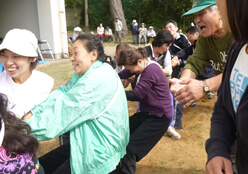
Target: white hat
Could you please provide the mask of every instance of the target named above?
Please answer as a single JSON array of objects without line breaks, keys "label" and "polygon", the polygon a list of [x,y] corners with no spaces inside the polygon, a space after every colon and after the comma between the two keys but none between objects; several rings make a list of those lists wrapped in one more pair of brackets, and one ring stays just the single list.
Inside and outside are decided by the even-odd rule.
[{"label": "white hat", "polygon": [[7,49],[19,55],[29,57],[37,57],[38,55],[37,56],[38,41],[35,35],[31,32],[27,30],[23,29],[13,29],[9,31],[8,32],[6,35],[1,45],[0,46],[0,51],[4,49]]},{"label": "white hat", "polygon": [[153,28],[152,29],[154,28],[151,26],[150,25],[149,29]]},{"label": "white hat", "polygon": [[136,23],[136,20],[134,18],[133,23]]},{"label": "white hat", "polygon": [[80,31],[78,32],[82,31],[80,27],[76,27],[75,26],[74,31]]}]

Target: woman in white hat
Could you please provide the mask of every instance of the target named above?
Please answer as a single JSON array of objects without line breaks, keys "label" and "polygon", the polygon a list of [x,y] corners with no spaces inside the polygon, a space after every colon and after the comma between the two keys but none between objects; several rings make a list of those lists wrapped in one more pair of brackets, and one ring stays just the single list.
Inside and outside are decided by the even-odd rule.
[{"label": "woman in white hat", "polygon": [[155,37],[156,35],[156,34],[153,27],[151,26],[150,26],[148,31],[147,34],[147,43],[149,44],[150,43],[150,39]]},{"label": "woman in white hat", "polygon": [[47,97],[51,90],[54,82],[52,78],[44,73],[34,70],[38,62],[37,57],[38,56],[36,51],[38,46],[38,42],[37,39],[33,33],[27,30],[21,29],[11,29],[6,35],[0,47],[0,60],[3,66],[4,71],[0,72],[0,93],[7,95],[9,101],[8,106],[9,110],[13,112],[16,116],[20,118],[28,112],[37,105],[44,101]]},{"label": "woman in white hat", "polygon": [[73,42],[74,42],[80,33],[81,31],[82,33],[82,29],[79,27],[75,27],[74,29],[74,33],[72,34],[72,38],[71,38]]}]

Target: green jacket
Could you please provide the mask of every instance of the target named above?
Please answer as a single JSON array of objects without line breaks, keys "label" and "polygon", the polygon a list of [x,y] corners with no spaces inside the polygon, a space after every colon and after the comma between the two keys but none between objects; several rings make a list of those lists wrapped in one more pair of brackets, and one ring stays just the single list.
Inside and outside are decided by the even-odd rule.
[{"label": "green jacket", "polygon": [[224,69],[226,63],[226,59],[228,52],[230,46],[233,40],[232,37],[231,33],[226,33],[226,34],[223,38],[217,39],[216,39],[212,36],[205,38],[200,35],[198,39],[196,44],[196,48],[194,51],[193,55],[189,56],[189,57],[185,66],[184,69],[191,69],[196,75],[197,76],[202,73],[204,69],[209,63],[212,65],[216,75],[218,75],[222,73]]},{"label": "green jacket", "polygon": [[71,169],[74,174],[106,174],[114,170],[121,158],[125,155],[127,146],[129,139],[129,120],[126,96],[121,82],[118,76],[112,68],[108,64],[96,61],[84,75],[80,76],[74,74],[71,81],[68,86],[62,86],[50,94],[46,101],[36,107],[31,111],[33,115],[30,119],[26,120],[36,135],[38,140],[48,140],[58,136],[70,130],[71,160]]}]

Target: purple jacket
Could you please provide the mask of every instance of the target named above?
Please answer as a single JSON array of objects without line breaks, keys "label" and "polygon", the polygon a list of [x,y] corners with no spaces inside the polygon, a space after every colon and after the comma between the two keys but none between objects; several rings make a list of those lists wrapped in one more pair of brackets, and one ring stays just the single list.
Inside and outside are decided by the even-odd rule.
[{"label": "purple jacket", "polygon": [[[167,118],[172,118],[172,110],[171,101],[168,83],[166,77],[159,66],[155,64],[149,64],[143,71],[139,80],[134,89],[134,91],[135,95],[139,98],[140,104],[140,108],[141,112],[148,112],[153,114],[161,118],[164,114]],[[131,76],[133,75],[128,70],[124,70],[119,73],[120,78],[122,79],[126,79]],[[137,78],[135,78],[136,80],[137,82]]]}]

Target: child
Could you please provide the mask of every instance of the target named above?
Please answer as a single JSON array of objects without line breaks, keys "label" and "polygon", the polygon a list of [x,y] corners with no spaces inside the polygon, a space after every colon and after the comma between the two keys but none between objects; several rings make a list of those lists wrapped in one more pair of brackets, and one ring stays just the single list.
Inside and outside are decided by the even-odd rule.
[{"label": "child", "polygon": [[31,129],[29,125],[23,122],[12,113],[7,110],[8,100],[6,95],[0,93],[0,173],[17,174],[24,174],[22,173],[31,174],[37,174],[35,173],[43,174],[44,172],[42,168],[40,168],[39,162],[35,154],[36,154],[38,147],[39,143],[34,137],[30,135]]}]

